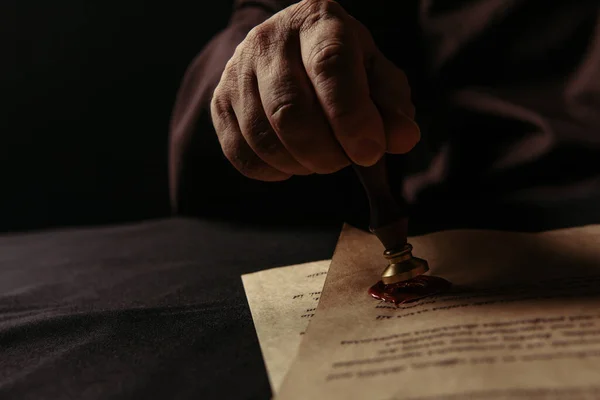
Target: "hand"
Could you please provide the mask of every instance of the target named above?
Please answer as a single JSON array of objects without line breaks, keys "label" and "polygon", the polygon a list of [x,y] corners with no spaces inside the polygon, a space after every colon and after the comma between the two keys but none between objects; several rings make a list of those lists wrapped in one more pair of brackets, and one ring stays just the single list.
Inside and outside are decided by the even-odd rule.
[{"label": "hand", "polygon": [[211,103],[211,115],[224,155],[246,177],[267,181],[285,180],[293,175],[323,174],[336,172],[353,162],[365,166],[373,165],[384,153],[406,153],[420,140],[420,131],[414,120],[414,108],[411,102],[410,89],[405,74],[380,53],[367,29],[343,10],[337,2],[325,0],[304,0],[283,10],[250,31],[227,64]]}]

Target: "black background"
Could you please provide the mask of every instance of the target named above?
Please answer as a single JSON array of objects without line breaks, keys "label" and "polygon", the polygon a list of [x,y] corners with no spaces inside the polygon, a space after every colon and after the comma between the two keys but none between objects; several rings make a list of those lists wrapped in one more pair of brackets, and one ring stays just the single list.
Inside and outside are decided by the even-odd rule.
[{"label": "black background", "polygon": [[214,34],[226,26],[233,2],[222,0],[211,2],[209,12],[204,1],[153,2],[137,0],[121,2],[81,1],[12,1],[0,1],[0,47],[4,56],[0,65],[0,231],[39,229],[57,226],[100,224],[159,217],[169,215],[167,175],[168,124],[177,89],[188,64]]}]

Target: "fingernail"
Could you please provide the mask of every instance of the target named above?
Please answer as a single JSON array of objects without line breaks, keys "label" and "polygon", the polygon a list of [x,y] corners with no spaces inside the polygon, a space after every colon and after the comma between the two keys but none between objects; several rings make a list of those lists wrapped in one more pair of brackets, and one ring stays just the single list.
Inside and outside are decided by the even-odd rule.
[{"label": "fingernail", "polygon": [[366,138],[360,138],[354,143],[354,147],[351,156],[354,162],[362,166],[370,166],[376,163],[380,159],[383,154],[385,150],[381,144],[372,139]]}]

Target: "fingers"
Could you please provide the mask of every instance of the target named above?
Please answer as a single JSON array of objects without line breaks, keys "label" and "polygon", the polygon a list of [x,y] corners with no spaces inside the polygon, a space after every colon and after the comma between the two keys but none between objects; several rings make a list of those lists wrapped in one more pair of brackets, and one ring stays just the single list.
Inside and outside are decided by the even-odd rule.
[{"label": "fingers", "polygon": [[237,117],[241,133],[251,149],[255,152],[257,156],[267,164],[278,170],[290,175],[307,175],[313,172],[298,162],[285,147],[275,131],[266,115],[262,105],[256,76],[250,72],[247,77],[239,80],[239,96],[233,103],[233,108]]},{"label": "fingers", "polygon": [[323,111],[335,136],[345,152],[353,162],[365,166],[371,166],[380,159],[386,148],[386,140],[383,122],[376,106],[370,98],[369,84],[363,62],[363,54],[352,26],[347,23],[348,17],[337,3],[329,1],[311,1],[305,7],[312,7],[307,14],[312,16],[304,20],[299,32],[302,61]]},{"label": "fingers", "polygon": [[263,161],[250,146],[242,135],[238,120],[233,107],[227,95],[220,94],[221,88],[217,86],[211,105],[211,113],[213,117],[213,122],[223,153],[233,166],[241,173],[247,177],[254,179],[266,181],[280,181],[288,179],[291,175],[275,168]]},{"label": "fingers", "polygon": [[[281,142],[298,163],[311,171],[322,174],[335,172],[349,165],[349,161],[340,145],[335,138],[304,69],[300,57],[300,49],[297,41],[291,40],[282,46],[273,46],[268,53],[270,57],[258,58],[255,70],[260,99],[269,122]],[[283,37],[281,41],[287,40]]]}]

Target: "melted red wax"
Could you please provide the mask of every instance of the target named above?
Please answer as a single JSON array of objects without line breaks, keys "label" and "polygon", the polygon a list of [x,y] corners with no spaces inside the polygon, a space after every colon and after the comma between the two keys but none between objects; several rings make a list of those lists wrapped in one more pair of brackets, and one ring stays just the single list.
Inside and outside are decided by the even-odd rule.
[{"label": "melted red wax", "polygon": [[420,275],[410,280],[393,284],[386,285],[380,280],[368,290],[369,294],[376,299],[393,303],[397,305],[414,301],[426,297],[446,291],[453,285],[450,282],[442,278],[432,276]]}]

